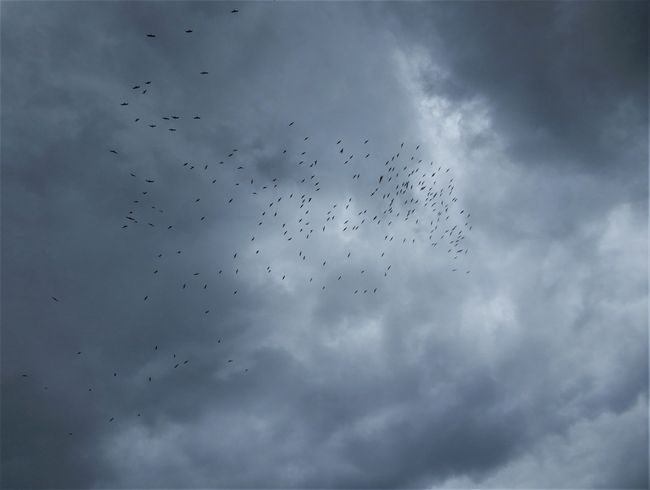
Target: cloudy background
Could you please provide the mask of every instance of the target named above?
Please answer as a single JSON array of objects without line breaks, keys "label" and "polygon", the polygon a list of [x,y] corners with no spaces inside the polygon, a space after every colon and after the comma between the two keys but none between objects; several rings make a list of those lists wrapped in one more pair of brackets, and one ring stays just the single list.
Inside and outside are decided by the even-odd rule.
[{"label": "cloudy background", "polygon": [[[648,488],[648,115],[648,8],[646,2],[340,3],[2,2],[2,487],[11,488]],[[449,169],[455,183],[454,224],[463,225],[458,209],[472,214],[465,241],[469,253],[455,260],[443,248],[430,246],[425,228],[401,219],[343,233],[343,219],[359,224],[364,209],[369,217],[385,209],[369,194],[402,141],[404,166],[419,144],[418,157]],[[305,210],[296,195],[306,194],[315,231],[308,240],[287,242],[278,219],[256,224],[271,195],[285,198],[275,208],[294,233]],[[344,166],[335,146],[339,138],[357,160]],[[319,191],[298,181],[316,174]],[[336,203],[336,223],[324,221]],[[160,117],[171,114],[183,117],[169,123]],[[124,220],[132,209],[140,222]]]}]

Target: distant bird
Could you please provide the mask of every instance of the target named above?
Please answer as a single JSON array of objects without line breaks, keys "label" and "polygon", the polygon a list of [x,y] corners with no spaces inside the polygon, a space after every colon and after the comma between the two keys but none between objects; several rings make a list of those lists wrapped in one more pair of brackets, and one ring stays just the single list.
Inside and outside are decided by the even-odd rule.
[{"label": "distant bird", "polygon": [[191,33],[193,32],[192,29],[187,29],[186,28],[185,33]]},{"label": "distant bird", "polygon": [[128,104],[128,102],[123,102],[119,105],[123,106],[127,106]]},{"label": "distant bird", "polygon": [[154,34],[147,34],[146,36],[150,38],[154,38],[157,36]]},{"label": "distant bird", "polygon": [[51,297],[55,302],[59,302],[59,299],[55,298],[57,297],[52,296]]},{"label": "distant bird", "polygon": [[295,123],[293,122],[294,121],[290,122],[289,126],[291,126]]},{"label": "distant bird", "polygon": [[237,9],[233,9],[232,11],[231,9],[231,14],[239,13],[239,10]]},{"label": "distant bird", "polygon": [[199,73],[202,75],[207,75],[208,73],[207,71],[203,71]]},{"label": "distant bird", "polygon": [[112,152],[110,153],[118,154],[118,152],[116,150],[112,149],[108,151]]}]

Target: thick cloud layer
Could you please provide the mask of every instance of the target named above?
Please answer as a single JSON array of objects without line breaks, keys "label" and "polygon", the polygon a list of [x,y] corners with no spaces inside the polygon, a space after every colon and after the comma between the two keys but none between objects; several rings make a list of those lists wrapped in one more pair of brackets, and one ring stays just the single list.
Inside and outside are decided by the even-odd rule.
[{"label": "thick cloud layer", "polygon": [[14,2],[2,4],[2,482],[5,488],[648,488],[647,3],[328,3]]}]

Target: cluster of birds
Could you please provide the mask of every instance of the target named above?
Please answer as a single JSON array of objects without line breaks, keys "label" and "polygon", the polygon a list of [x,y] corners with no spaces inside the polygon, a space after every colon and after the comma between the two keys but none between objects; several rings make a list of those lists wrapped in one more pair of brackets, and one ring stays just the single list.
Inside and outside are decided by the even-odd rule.
[{"label": "cluster of birds", "polygon": [[[171,276],[171,288],[205,290],[206,305],[199,314],[210,316],[209,284],[203,277],[228,277],[236,281],[257,266],[267,278],[288,289],[310,287],[325,291],[330,284],[336,286],[336,291],[356,295],[375,295],[381,290],[381,276],[375,276],[376,264],[380,263],[384,279],[392,273],[391,252],[421,243],[446,252],[453,272],[471,273],[469,268],[459,266],[468,253],[467,234],[472,228],[470,213],[459,206],[451,169],[424,160],[419,145],[410,146],[401,141],[391,154],[380,159],[373,153],[369,139],[333,140],[327,151],[315,150],[309,135],[298,134],[301,125],[291,120],[287,125],[288,139],[295,143],[287,148],[278,148],[278,173],[270,169],[262,178],[256,167],[247,163],[247,148],[230,148],[212,163],[178,162],[177,172],[191,172],[207,186],[219,184],[228,194],[219,196],[218,210],[214,206],[214,195],[192,195],[182,206],[187,213],[184,220],[209,224],[219,220],[214,215],[252,213],[249,224],[240,219],[238,224],[248,231],[244,243],[217,259],[222,265],[207,271],[189,270],[183,280]],[[131,230],[164,230],[168,243],[186,223],[165,213],[168,204],[158,186],[164,183],[157,176],[142,176],[131,170],[129,175],[138,193],[129,203],[120,226],[126,234]],[[163,275],[168,262],[183,254],[183,249],[175,248],[164,253],[158,250],[152,253],[151,276],[158,282]],[[151,129],[165,125],[170,133],[184,128],[182,115],[170,114],[146,123]],[[350,194],[360,198],[358,203],[349,195],[337,195],[340,186],[328,186],[327,174],[333,171],[345,180]],[[282,261],[276,270],[269,248],[294,257],[293,262]],[[373,258],[364,250],[354,249],[359,237],[373,241]],[[144,96],[153,82],[148,80],[132,85],[131,92]],[[188,364],[190,359],[179,360],[172,352],[168,369],[178,369]],[[150,291],[142,291],[141,301],[150,301],[161,288],[157,285]],[[316,250],[326,240],[336,246],[328,246],[325,256]],[[374,263],[371,269],[357,263],[357,257]],[[112,147],[109,152],[122,159],[122,152]],[[191,121],[201,121],[201,115],[191,114]],[[150,348],[157,355],[161,355],[156,344]],[[152,383],[153,379],[148,374],[143,382]],[[210,72],[200,71],[197,76],[207,76]],[[226,294],[237,295],[236,287]],[[132,108],[126,100],[120,106]],[[155,38],[157,34],[149,33],[145,37]],[[136,116],[133,123],[139,123],[142,118]],[[194,30],[187,28],[184,33],[191,34]],[[325,167],[327,171],[322,174],[318,170]]]}]

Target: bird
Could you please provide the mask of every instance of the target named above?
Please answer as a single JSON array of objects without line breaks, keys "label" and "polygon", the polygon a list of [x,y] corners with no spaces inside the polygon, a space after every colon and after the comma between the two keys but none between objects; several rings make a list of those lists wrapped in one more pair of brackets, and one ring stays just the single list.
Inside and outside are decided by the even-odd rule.
[{"label": "bird", "polygon": [[148,33],[150,34],[145,35],[150,38],[154,38],[157,36],[154,34]]},{"label": "bird", "polygon": [[237,9],[233,9],[232,11],[231,9],[231,14],[239,13],[239,10]]},{"label": "bird", "polygon": [[59,302],[59,299],[53,296],[50,297],[56,302]]},{"label": "bird", "polygon": [[185,33],[191,33],[193,32],[192,29],[187,29],[186,28]]}]

